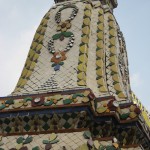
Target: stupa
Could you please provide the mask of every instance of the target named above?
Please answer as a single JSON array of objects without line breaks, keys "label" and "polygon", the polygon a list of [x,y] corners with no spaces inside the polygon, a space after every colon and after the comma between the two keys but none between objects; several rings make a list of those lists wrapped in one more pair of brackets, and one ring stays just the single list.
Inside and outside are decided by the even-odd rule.
[{"label": "stupa", "polygon": [[56,5],[51,8],[46,14],[42,20],[35,34],[26,62],[19,80],[14,90],[9,96],[0,98],[0,150],[92,150],[150,150],[150,116],[147,111],[135,95],[131,90],[130,85],[127,54],[125,41],[122,33],[113,13],[113,9],[117,7],[117,0],[55,0]]}]

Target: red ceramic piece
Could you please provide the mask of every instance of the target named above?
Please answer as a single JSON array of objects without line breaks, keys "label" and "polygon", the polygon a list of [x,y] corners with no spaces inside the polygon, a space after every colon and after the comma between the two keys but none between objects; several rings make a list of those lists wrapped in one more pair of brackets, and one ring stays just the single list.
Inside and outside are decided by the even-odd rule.
[{"label": "red ceramic piece", "polygon": [[[58,64],[63,61],[67,59],[68,58],[64,55],[67,54],[63,51],[59,52],[55,52],[51,60],[51,62],[55,62],[53,63]],[[60,58],[57,58],[58,55],[60,55]]]},{"label": "red ceramic piece", "polygon": [[136,108],[135,108],[134,112],[139,115],[141,112],[141,111],[138,107]]},{"label": "red ceramic piece", "polygon": [[49,143],[50,144],[46,144],[45,149],[46,150],[50,150],[52,147],[53,146]]},{"label": "red ceramic piece", "polygon": [[19,149],[20,150],[28,150],[28,148],[26,146]]},{"label": "red ceramic piece", "polygon": [[[40,101],[39,102],[35,102],[35,100],[36,98],[35,98],[31,101],[32,107],[38,107],[38,106],[42,106],[44,104],[44,97],[39,97],[40,98]],[[37,97],[38,98],[38,97]]]}]

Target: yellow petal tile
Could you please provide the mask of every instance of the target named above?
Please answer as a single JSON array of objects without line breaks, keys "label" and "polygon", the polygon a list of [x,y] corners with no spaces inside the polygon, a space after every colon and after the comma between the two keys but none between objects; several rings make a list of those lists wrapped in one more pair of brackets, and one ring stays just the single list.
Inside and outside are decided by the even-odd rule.
[{"label": "yellow petal tile", "polygon": [[29,78],[31,76],[32,72],[32,71],[29,70],[26,76],[26,78]]},{"label": "yellow petal tile", "polygon": [[87,35],[90,33],[90,30],[88,26],[85,26],[82,30],[83,33]]},{"label": "yellow petal tile", "polygon": [[25,77],[28,71],[27,69],[24,69],[22,73],[22,77],[23,75]]},{"label": "yellow petal tile", "polygon": [[30,66],[30,70],[33,70],[36,64],[35,62],[32,62]]},{"label": "yellow petal tile", "polygon": [[100,57],[102,59],[104,57],[104,53],[103,50],[98,50],[96,53],[97,57]]},{"label": "yellow petal tile", "polygon": [[100,146],[100,144],[98,140],[97,140],[95,141],[94,142],[94,147],[98,150]]},{"label": "yellow petal tile", "polygon": [[44,38],[44,37],[45,36],[41,35],[38,40],[40,42],[42,42]]},{"label": "yellow petal tile", "polygon": [[42,49],[42,44],[38,44],[37,48],[36,46],[36,51],[38,51]]},{"label": "yellow petal tile", "polygon": [[131,105],[130,107],[130,111],[133,112],[136,108],[136,106],[135,105]]},{"label": "yellow petal tile", "polygon": [[47,25],[48,21],[48,20],[44,18],[41,23],[43,26]]},{"label": "yellow petal tile", "polygon": [[85,77],[85,73],[82,72],[78,74],[77,77],[77,78],[81,80],[81,79],[85,80],[86,76]]},{"label": "yellow petal tile", "polygon": [[105,82],[103,78],[102,78],[98,80],[97,79],[97,83],[100,85],[104,85]]},{"label": "yellow petal tile", "polygon": [[69,29],[71,27],[71,23],[67,23],[66,27]]},{"label": "yellow petal tile", "polygon": [[18,87],[18,83],[17,86],[17,88],[15,88],[14,92],[18,92],[22,89]]},{"label": "yellow petal tile", "polygon": [[111,29],[109,32],[110,35],[114,36],[118,35],[116,33],[116,30],[115,29]]},{"label": "yellow petal tile", "polygon": [[134,112],[130,112],[129,118],[130,117],[132,119],[136,118],[137,116],[138,115]]},{"label": "yellow petal tile", "polygon": [[112,56],[109,58],[110,62],[115,63],[116,63],[116,56],[114,56],[116,55]]},{"label": "yellow petal tile", "polygon": [[86,84],[87,83],[83,80],[79,81],[76,83],[80,86],[85,86]]},{"label": "yellow petal tile", "polygon": [[112,54],[116,54],[116,47],[114,46],[113,45],[110,49],[110,51]]},{"label": "yellow petal tile", "polygon": [[89,26],[91,21],[90,20],[89,18],[85,18],[83,21],[84,24]]},{"label": "yellow petal tile", "polygon": [[37,40],[40,36],[39,32],[38,34],[37,32],[34,37],[34,40]]},{"label": "yellow petal tile", "polygon": [[85,44],[81,46],[80,47],[80,52],[85,53],[87,52],[88,48],[86,44]]},{"label": "yellow petal tile", "polygon": [[38,57],[39,59],[39,54],[35,53],[34,58],[33,56],[33,61],[37,61]]},{"label": "yellow petal tile", "polygon": [[52,141],[56,139],[57,137],[58,136],[54,133],[50,134],[49,140]]},{"label": "yellow petal tile", "polygon": [[103,23],[101,23],[98,25],[98,30],[99,28],[102,32],[104,30],[104,26]]},{"label": "yellow petal tile", "polygon": [[81,37],[83,38],[81,39],[83,43],[88,44],[89,40],[90,39],[86,36],[83,36],[85,37]]},{"label": "yellow petal tile", "polygon": [[67,28],[66,27],[61,29],[63,32],[67,31]]},{"label": "yellow petal tile", "polygon": [[94,5],[94,8],[97,8],[101,6],[101,3],[98,3]]},{"label": "yellow petal tile", "polygon": [[42,27],[42,29],[40,33],[43,34],[45,33],[46,29],[46,27]]},{"label": "yellow petal tile", "polygon": [[40,25],[37,30],[37,32],[40,32],[42,29],[42,25]]},{"label": "yellow petal tile", "polygon": [[113,20],[114,20],[114,19],[113,15],[110,15],[109,14],[108,19]]},{"label": "yellow petal tile", "polygon": [[91,17],[91,11],[90,10],[86,10],[84,13],[85,16],[90,17]]},{"label": "yellow petal tile", "polygon": [[105,86],[101,86],[99,90],[100,90],[100,92],[104,93],[108,91],[106,87]]},{"label": "yellow petal tile", "polygon": [[96,111],[99,113],[104,113],[107,109],[107,107],[99,107],[99,109],[98,107]]},{"label": "yellow petal tile", "polygon": [[79,58],[80,62],[87,62],[87,56],[85,55],[80,55]]},{"label": "yellow petal tile", "polygon": [[85,7],[85,8],[90,10],[91,9],[92,9],[91,5],[89,4],[88,3]]},{"label": "yellow petal tile", "polygon": [[103,24],[104,20],[104,16],[103,15],[98,18],[100,22],[102,22]]},{"label": "yellow petal tile", "polygon": [[17,150],[21,149],[21,148],[23,145],[23,143],[19,144],[17,144],[16,147]]},{"label": "yellow petal tile", "polygon": [[104,36],[104,35],[103,31],[101,31],[97,33],[97,35],[99,39],[103,40]]},{"label": "yellow petal tile", "polygon": [[112,71],[117,73],[118,71],[118,67],[116,65],[112,65],[111,68]]},{"label": "yellow petal tile", "polygon": [[13,108],[19,108],[23,106],[23,103],[15,103],[14,105],[13,103]]},{"label": "yellow petal tile", "polygon": [[88,146],[86,145],[88,144],[84,144],[82,145],[75,150],[89,150]]},{"label": "yellow petal tile", "polygon": [[117,148],[119,147],[118,143],[113,143],[113,145],[116,149]]},{"label": "yellow petal tile", "polygon": [[44,17],[45,19],[49,19],[50,15],[49,11]]},{"label": "yellow petal tile", "polygon": [[100,13],[101,15],[104,13],[103,9],[100,9],[99,11],[99,15]]},{"label": "yellow petal tile", "polygon": [[21,82],[20,86],[24,86],[27,82],[26,78],[25,80],[24,78]]},{"label": "yellow petal tile", "polygon": [[33,42],[32,45],[32,47],[31,47],[33,50],[37,47],[38,43],[37,42]]},{"label": "yellow petal tile", "polygon": [[113,76],[113,80],[117,82],[119,82],[119,75],[118,74],[114,74]]},{"label": "yellow petal tile", "polygon": [[110,27],[114,27],[114,22],[112,21],[110,21],[109,24]]},{"label": "yellow petal tile", "polygon": [[118,83],[114,85],[115,90],[118,91],[122,91],[121,88],[120,84]]},{"label": "yellow petal tile", "polygon": [[114,37],[110,39],[110,41],[111,45],[115,46],[116,44],[116,38]]},{"label": "yellow petal tile", "polygon": [[20,78],[17,84],[17,86],[20,86],[23,79],[21,78]]},{"label": "yellow petal tile", "polygon": [[102,49],[104,46],[104,44],[102,40],[101,40],[97,42],[97,47],[98,47]]},{"label": "yellow petal tile", "polygon": [[86,66],[86,65],[82,63],[78,65],[78,69],[81,71],[85,72],[87,67]]},{"label": "yellow petal tile", "polygon": [[56,30],[59,31],[61,30],[61,26],[59,25],[58,25]]},{"label": "yellow petal tile", "polygon": [[99,76],[103,76],[103,69],[101,68],[97,70],[96,69],[96,74]]},{"label": "yellow petal tile", "polygon": [[31,48],[30,50],[28,58],[30,62],[33,57],[34,57],[35,51],[34,52]]},{"label": "yellow petal tile", "polygon": [[100,67],[103,67],[104,64],[101,58],[100,60],[98,60],[96,61],[96,65]]},{"label": "yellow petal tile", "polygon": [[84,97],[82,100],[83,103],[85,103],[89,102],[89,98],[88,97]]},{"label": "yellow petal tile", "polygon": [[121,91],[118,95],[119,98],[125,99],[126,97],[124,93],[122,92]]},{"label": "yellow petal tile", "polygon": [[88,96],[90,93],[90,91],[86,91],[82,94],[84,94],[84,96]]}]

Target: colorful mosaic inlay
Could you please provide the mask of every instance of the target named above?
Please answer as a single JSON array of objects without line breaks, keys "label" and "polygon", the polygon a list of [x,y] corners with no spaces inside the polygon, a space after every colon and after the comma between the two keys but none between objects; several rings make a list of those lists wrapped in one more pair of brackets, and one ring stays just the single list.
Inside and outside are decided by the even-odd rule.
[{"label": "colorful mosaic inlay", "polygon": [[66,0],[56,0],[57,4],[51,8],[42,20],[38,28],[34,37],[24,69],[14,92],[8,97],[0,98],[0,150],[92,150],[140,150],[142,149],[149,150],[150,144],[150,119],[147,111],[133,93],[131,97],[131,95],[128,66],[128,60],[125,42],[123,35],[113,14],[113,10],[117,5],[117,0],[74,0],[70,1]]},{"label": "colorful mosaic inlay", "polygon": [[97,37],[97,42],[96,57],[97,55],[96,64],[97,68],[96,69],[97,78],[97,82],[100,92],[104,93],[108,91],[105,82],[106,84],[105,74],[104,70],[105,64],[104,65],[105,59],[104,44],[104,13],[103,9],[100,9],[99,11],[98,22]]},{"label": "colorful mosaic inlay", "polygon": [[83,23],[82,28],[81,43],[79,48],[80,54],[79,52],[79,57],[78,72],[78,76],[77,74],[78,80],[78,85],[81,86],[85,86],[86,84],[86,75],[88,55],[89,40],[90,30],[91,15],[92,11],[91,12],[92,7],[91,4],[86,4],[85,7],[84,12]]}]

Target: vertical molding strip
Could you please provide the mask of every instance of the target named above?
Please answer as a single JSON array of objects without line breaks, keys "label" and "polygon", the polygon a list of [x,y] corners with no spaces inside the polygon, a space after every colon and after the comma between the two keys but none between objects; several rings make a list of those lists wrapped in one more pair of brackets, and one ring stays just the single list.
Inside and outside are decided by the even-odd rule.
[{"label": "vertical molding strip", "polygon": [[110,56],[109,60],[110,62],[110,67],[113,83],[114,88],[116,92],[115,94],[120,98],[118,99],[125,99],[126,97],[126,96],[123,91],[123,89],[121,85],[121,81],[119,73],[119,68],[118,63],[116,42],[117,42],[117,31],[115,26],[115,22],[114,18],[112,14],[111,13],[108,17],[109,31],[109,42],[110,46],[109,44]]},{"label": "vertical molding strip", "polygon": [[78,79],[77,84],[80,86],[86,86],[86,76],[87,66],[88,56],[89,40],[90,30],[91,16],[92,12],[92,8],[91,4],[86,4],[85,6],[83,20],[82,31],[81,42],[79,50],[79,59],[78,68],[77,77]]},{"label": "vertical molding strip", "polygon": [[102,8],[100,8],[98,16],[98,21],[97,36],[97,42],[96,57],[96,70],[97,78],[96,78],[98,86],[100,92],[105,93],[108,91],[107,88],[106,82],[105,79],[105,72],[104,68],[105,68],[104,62],[105,60],[104,45],[104,12]]}]

